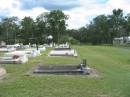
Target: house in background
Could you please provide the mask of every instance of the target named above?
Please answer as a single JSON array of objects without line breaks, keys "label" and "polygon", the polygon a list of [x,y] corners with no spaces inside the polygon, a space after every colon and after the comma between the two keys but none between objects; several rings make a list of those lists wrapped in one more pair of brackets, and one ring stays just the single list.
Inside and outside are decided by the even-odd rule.
[{"label": "house in background", "polygon": [[130,44],[130,36],[126,36],[128,37],[124,37],[114,38],[113,41],[113,45],[121,45]]}]

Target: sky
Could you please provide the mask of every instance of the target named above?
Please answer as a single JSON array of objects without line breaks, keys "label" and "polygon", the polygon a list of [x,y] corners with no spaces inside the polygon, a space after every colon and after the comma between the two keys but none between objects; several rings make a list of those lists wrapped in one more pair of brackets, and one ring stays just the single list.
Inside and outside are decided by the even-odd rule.
[{"label": "sky", "polygon": [[5,17],[16,16],[20,18],[21,19],[25,17],[26,16],[30,16],[34,19],[40,14],[44,12],[49,12],[49,11],[58,9],[63,11],[65,14],[69,16],[69,19],[67,21],[69,30],[70,29],[77,29],[86,25],[87,24],[89,24],[92,19],[97,16],[102,14],[109,15],[107,14],[112,14],[112,10],[115,9],[119,8],[123,10],[125,14],[130,13],[130,0],[0,0],[0,17],[1,19]]}]

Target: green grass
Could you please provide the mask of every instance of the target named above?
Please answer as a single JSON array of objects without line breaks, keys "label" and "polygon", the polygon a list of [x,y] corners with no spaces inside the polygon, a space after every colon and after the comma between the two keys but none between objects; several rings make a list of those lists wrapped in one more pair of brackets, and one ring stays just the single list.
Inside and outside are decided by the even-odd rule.
[{"label": "green grass", "polygon": [[[8,73],[6,77],[2,80],[0,80],[0,97],[101,97],[101,95],[106,95],[109,97],[130,97],[130,51],[129,49],[119,48],[108,46],[74,46],[74,47],[77,51],[79,55],[79,57],[78,58],[56,57],[48,57],[47,55],[49,51],[50,50],[48,50],[40,56],[36,58],[32,58],[28,63],[22,65],[20,64],[16,64],[0,65],[1,66],[6,68]],[[44,76],[27,75],[30,70],[31,70],[38,65],[36,64],[43,64],[41,63],[48,64],[75,64],[79,63],[81,59],[82,59],[86,58],[88,62],[90,67],[95,68],[99,73],[99,77],[93,78],[95,77],[91,77],[79,75],[73,76],[75,75],[42,75]]]},{"label": "green grass", "polygon": [[3,56],[4,53],[2,52],[0,52],[0,57]]}]

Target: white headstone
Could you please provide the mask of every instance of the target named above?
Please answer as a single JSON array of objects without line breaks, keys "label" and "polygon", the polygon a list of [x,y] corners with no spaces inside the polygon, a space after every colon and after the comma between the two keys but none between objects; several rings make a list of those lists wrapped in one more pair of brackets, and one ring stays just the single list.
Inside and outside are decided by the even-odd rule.
[{"label": "white headstone", "polygon": [[1,41],[0,45],[2,46],[6,46],[6,42],[2,41]]}]

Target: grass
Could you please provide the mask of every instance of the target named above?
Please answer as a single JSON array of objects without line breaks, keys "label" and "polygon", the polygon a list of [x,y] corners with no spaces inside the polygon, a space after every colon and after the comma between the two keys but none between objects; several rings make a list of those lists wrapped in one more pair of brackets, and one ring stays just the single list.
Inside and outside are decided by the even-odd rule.
[{"label": "grass", "polygon": [[[6,68],[8,73],[6,77],[2,80],[0,80],[0,97],[104,97],[101,95],[105,95],[108,97],[130,97],[130,91],[129,93],[130,87],[130,51],[129,49],[119,48],[108,46],[74,46],[74,47],[77,51],[79,55],[80,56],[76,58],[66,57],[48,57],[47,55],[49,51],[50,50],[48,50],[40,56],[35,58],[29,59],[31,60],[27,63],[22,65],[20,64],[16,64],[0,65],[1,66]],[[49,64],[75,64],[79,63],[81,59],[85,59],[83,58],[87,59],[88,63],[89,63],[90,67],[95,68],[99,73],[99,77],[94,78],[92,77],[85,76],[79,75],[76,76],[72,75],[66,76],[68,75],[46,75],[40,76],[28,75],[26,74],[40,63]]]},{"label": "grass", "polygon": [[1,52],[0,52],[0,57],[5,53]]}]

